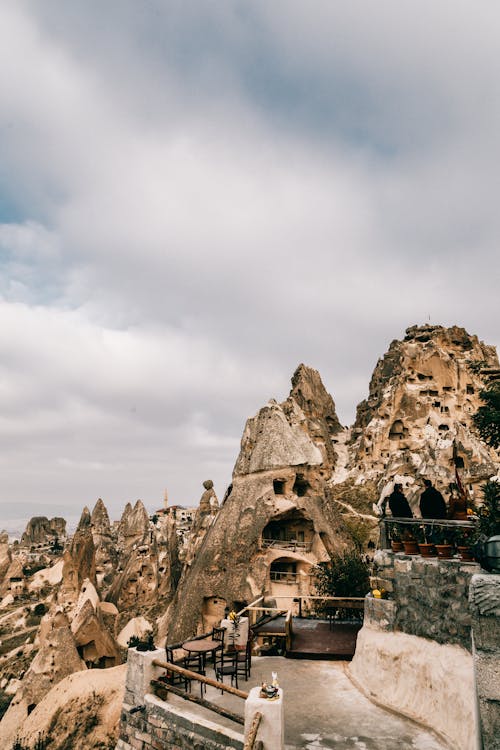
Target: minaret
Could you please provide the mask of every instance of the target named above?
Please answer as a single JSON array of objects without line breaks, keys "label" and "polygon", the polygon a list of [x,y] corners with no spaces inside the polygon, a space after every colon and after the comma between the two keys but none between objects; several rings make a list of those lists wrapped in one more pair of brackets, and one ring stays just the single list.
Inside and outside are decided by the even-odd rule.
[{"label": "minaret", "polygon": [[168,510],[168,492],[166,488],[165,488],[164,492],[163,503],[164,512],[167,512]]}]

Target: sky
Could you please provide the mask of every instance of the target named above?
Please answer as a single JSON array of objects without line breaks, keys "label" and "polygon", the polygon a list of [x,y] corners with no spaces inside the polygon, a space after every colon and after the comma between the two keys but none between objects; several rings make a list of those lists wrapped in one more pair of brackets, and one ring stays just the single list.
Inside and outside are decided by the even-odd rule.
[{"label": "sky", "polygon": [[75,516],[101,496],[116,519],[127,502],[142,498],[150,510],[160,506],[167,487],[171,504],[196,505],[209,477],[221,497],[230,478],[245,421],[272,397],[282,400],[288,395],[292,373],[301,361],[319,370],[344,424],[352,423],[378,357],[413,323],[459,324],[488,343],[498,345],[500,141],[500,5],[492,0],[479,4],[460,0],[299,1],[151,0],[3,0],[0,15],[0,528],[36,514]]}]

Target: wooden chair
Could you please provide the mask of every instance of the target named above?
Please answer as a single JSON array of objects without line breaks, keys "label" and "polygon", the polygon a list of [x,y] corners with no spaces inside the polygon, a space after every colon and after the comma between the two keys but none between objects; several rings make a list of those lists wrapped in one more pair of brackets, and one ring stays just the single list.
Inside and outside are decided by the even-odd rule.
[{"label": "wooden chair", "polygon": [[[176,672],[170,671],[167,670],[165,674],[161,676],[161,680],[167,684],[175,686],[177,685],[184,684],[184,688],[186,692],[190,690],[191,682],[187,677]],[[175,661],[174,656],[174,650],[167,645],[166,650],[167,661],[176,665],[184,667],[184,660],[180,661],[179,660]]]},{"label": "wooden chair", "polygon": [[231,685],[235,684],[236,688],[238,688],[238,652],[226,653],[226,655],[223,650],[217,652],[214,668],[217,681],[224,682],[224,676],[231,676]]},{"label": "wooden chair", "polygon": [[251,674],[251,662],[252,646],[252,642],[249,638],[246,645],[245,651],[241,651],[237,652],[237,672],[238,676],[242,676],[245,681],[247,681]]},{"label": "wooden chair", "polygon": [[224,644],[224,640],[226,632],[226,629],[224,628],[213,627],[212,632],[212,640],[219,642],[221,644],[220,646],[223,650]]},{"label": "wooden chair", "polygon": [[224,640],[226,632],[225,628],[213,627],[212,632],[212,640],[217,642],[218,644],[215,649],[211,652],[212,656],[213,663],[215,664],[216,656],[216,652],[224,650]]}]

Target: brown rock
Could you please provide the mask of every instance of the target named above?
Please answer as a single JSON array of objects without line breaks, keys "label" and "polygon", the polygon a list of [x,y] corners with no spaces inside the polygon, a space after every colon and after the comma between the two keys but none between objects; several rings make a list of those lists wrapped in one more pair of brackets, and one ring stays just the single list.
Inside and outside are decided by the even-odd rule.
[{"label": "brown rock", "polygon": [[49,520],[46,516],[31,518],[21,538],[21,546],[44,545],[52,544],[56,539],[60,542],[66,540],[66,522],[64,518],[56,517]]},{"label": "brown rock", "polygon": [[[408,478],[408,483],[429,476],[441,490],[446,490],[449,482],[453,482],[456,458],[465,482],[473,485],[496,473],[496,460],[493,452],[482,443],[472,425],[472,416],[480,404],[479,394],[485,383],[483,372],[499,366],[494,347],[487,346],[461,328],[424,325],[407,328],[405,340],[392,342],[386,355],[378,362],[371,379],[368,398],[358,406],[348,467],[352,478],[376,480],[381,487],[396,475]],[[418,481],[407,493],[415,504],[422,488]]]}]

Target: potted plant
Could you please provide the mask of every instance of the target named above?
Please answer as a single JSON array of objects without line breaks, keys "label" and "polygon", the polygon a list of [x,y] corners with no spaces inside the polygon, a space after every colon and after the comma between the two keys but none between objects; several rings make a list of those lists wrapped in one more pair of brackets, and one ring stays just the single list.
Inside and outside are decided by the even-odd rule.
[{"label": "potted plant", "polygon": [[403,525],[402,540],[405,554],[412,555],[419,555],[418,543],[414,535],[412,528],[404,527]]},{"label": "potted plant", "polygon": [[472,545],[474,529],[469,528],[461,529],[458,530],[457,543],[457,550],[462,560],[467,561],[475,561]]},{"label": "potted plant", "polygon": [[230,647],[229,645],[228,651],[236,651],[237,649],[236,643],[238,639],[240,632],[239,628],[240,624],[240,617],[234,610],[229,613],[228,618],[232,624],[232,628],[229,633]]},{"label": "potted plant", "polygon": [[401,532],[397,524],[395,523],[390,525],[390,531],[391,547],[393,552],[400,552],[404,550],[403,543],[401,537]]},{"label": "potted plant", "polygon": [[433,526],[428,524],[423,524],[420,528],[421,535],[422,541],[419,540],[418,547],[419,545],[419,551],[422,557],[434,557],[437,553],[435,547],[433,543]]},{"label": "potted plant", "polygon": [[454,531],[449,527],[436,526],[433,531],[433,538],[435,542],[435,550],[436,548],[438,558],[443,559],[449,559],[453,557],[454,551]]},{"label": "potted plant", "polygon": [[156,647],[153,641],[153,635],[154,634],[150,633],[145,640],[141,640],[138,636],[131,636],[128,642],[128,648],[135,648],[139,651],[143,652],[156,650]]}]

